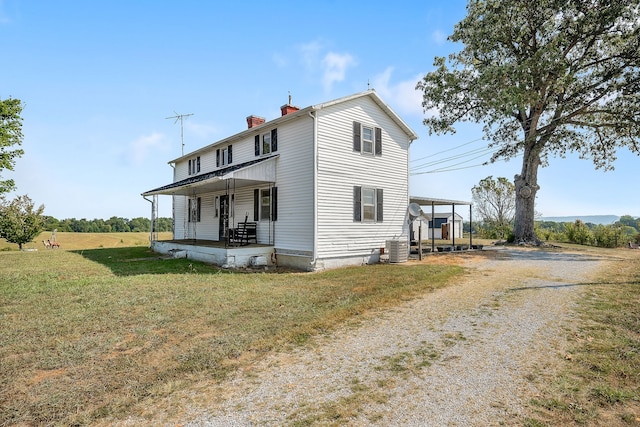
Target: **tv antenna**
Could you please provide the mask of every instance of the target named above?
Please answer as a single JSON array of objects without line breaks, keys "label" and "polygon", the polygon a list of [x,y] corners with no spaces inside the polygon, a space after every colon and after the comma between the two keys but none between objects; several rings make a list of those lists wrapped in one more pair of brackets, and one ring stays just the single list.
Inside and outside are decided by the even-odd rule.
[{"label": "tv antenna", "polygon": [[184,155],[184,147],[183,126],[183,121],[188,117],[194,115],[193,113],[187,114],[178,114],[176,111],[173,112],[177,115],[169,117],[165,118],[167,119],[175,119],[174,125],[179,120],[181,124],[181,137],[182,155]]}]

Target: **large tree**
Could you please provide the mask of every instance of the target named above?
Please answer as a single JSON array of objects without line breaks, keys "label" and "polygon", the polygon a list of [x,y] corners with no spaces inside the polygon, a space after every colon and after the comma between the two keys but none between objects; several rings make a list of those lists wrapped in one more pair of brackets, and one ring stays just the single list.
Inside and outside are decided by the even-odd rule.
[{"label": "large tree", "polygon": [[[13,170],[16,159],[24,154],[24,150],[14,147],[21,145],[23,137],[22,130],[22,121],[21,114],[23,106],[20,100],[10,98],[5,100],[0,99],[0,175],[4,169]],[[15,183],[12,179],[4,180],[0,179],[0,195],[15,189]]]},{"label": "large tree", "polygon": [[40,233],[43,228],[45,219],[42,214],[44,210],[44,205],[34,209],[34,204],[29,197],[25,196],[18,196],[12,201],[6,204],[0,197],[0,237],[6,239],[8,242],[18,244],[21,251],[24,244],[30,242]]},{"label": "large tree", "polygon": [[431,133],[453,133],[456,122],[469,121],[481,123],[489,146],[496,149],[490,161],[522,155],[522,169],[514,178],[516,193],[515,238],[521,241],[539,242],[534,231],[535,198],[538,190],[538,168],[548,163],[550,157],[563,157],[569,152],[578,153],[581,158],[591,158],[597,169],[612,170],[618,148],[624,147],[640,155],[640,0],[470,0],[467,6],[467,16],[456,25],[449,40],[461,44],[461,50],[446,57],[435,57],[435,70],[425,75],[416,87],[423,91],[423,107],[430,116],[423,120]]}]

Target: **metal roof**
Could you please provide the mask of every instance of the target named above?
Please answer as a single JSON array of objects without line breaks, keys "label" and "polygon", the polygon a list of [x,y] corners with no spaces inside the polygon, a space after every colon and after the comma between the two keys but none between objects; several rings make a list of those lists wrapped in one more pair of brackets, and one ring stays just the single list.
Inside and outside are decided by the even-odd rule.
[{"label": "metal roof", "polygon": [[472,205],[472,202],[455,200],[443,199],[424,197],[414,196],[410,196],[410,203],[415,203],[421,206],[429,206],[433,205],[435,206],[458,205]]},{"label": "metal roof", "polygon": [[[271,156],[257,159],[223,168],[210,172],[194,176],[142,193],[143,196],[147,196],[159,194],[173,195],[188,195],[195,188],[200,189],[202,193],[205,190],[212,191],[220,188],[213,188],[220,185],[224,180],[234,178],[240,173],[260,165],[268,164],[267,161],[275,159],[280,156],[276,154]],[[266,180],[261,176],[257,178],[253,177],[242,176],[241,178],[252,182]],[[260,175],[269,175],[264,173],[264,171],[260,171]]]}]

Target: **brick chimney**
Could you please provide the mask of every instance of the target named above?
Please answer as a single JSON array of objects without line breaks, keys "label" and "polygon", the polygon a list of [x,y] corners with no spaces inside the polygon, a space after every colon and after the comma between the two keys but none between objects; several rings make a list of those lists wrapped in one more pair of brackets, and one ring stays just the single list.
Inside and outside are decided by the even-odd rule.
[{"label": "brick chimney", "polygon": [[251,115],[246,118],[248,127],[249,129],[260,125],[264,123],[265,123],[265,119],[257,116]]},{"label": "brick chimney", "polygon": [[281,110],[282,116],[298,111],[300,109],[299,107],[288,104],[281,106]]}]

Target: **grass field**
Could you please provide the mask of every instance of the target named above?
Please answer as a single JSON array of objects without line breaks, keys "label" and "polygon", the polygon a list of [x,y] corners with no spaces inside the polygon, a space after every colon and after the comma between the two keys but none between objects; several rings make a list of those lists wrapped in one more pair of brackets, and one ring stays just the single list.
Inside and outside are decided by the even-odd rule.
[{"label": "grass field", "polygon": [[31,252],[5,251],[0,253],[0,425],[86,425],[125,417],[146,401],[153,401],[188,387],[203,378],[222,379],[239,364],[272,349],[303,344],[312,337],[347,321],[357,319],[365,310],[392,305],[421,293],[446,285],[452,276],[463,273],[460,267],[441,265],[377,265],[342,269],[320,273],[234,273],[184,259],[159,259],[143,244],[126,247],[130,233],[114,236],[101,243],[78,243],[59,233],[58,240],[64,249],[39,249]]},{"label": "grass field", "polygon": [[[56,241],[60,244],[62,249],[71,250],[101,248],[118,248],[138,246],[149,246],[149,239],[150,233],[146,232],[112,233],[84,233],[56,232]],[[38,251],[46,249],[42,242],[52,238],[52,232],[43,232],[32,242],[24,245],[24,249],[37,249]],[[18,250],[18,245],[9,243],[0,238],[0,251],[5,251]],[[172,234],[170,231],[165,233],[159,233],[159,240],[171,239]]]},{"label": "grass field", "polygon": [[[222,380],[231,371],[273,349],[299,345],[345,322],[357,321],[366,310],[387,307],[445,285],[464,271],[457,266],[429,263],[405,265],[378,265],[341,269],[320,273],[238,273],[183,259],[162,260],[149,251],[147,233],[113,233],[109,234],[57,233],[62,249],[52,250],[33,244],[37,251],[19,252],[14,244],[0,247],[0,425],[85,425],[109,422],[140,414],[140,409],[193,386],[203,379]],[[541,396],[530,404],[535,415],[527,420],[529,426],[581,425],[640,425],[640,264],[620,257],[592,286],[579,308],[579,334],[570,338],[574,344],[566,370],[550,380]],[[47,232],[37,240],[51,238]]]}]

